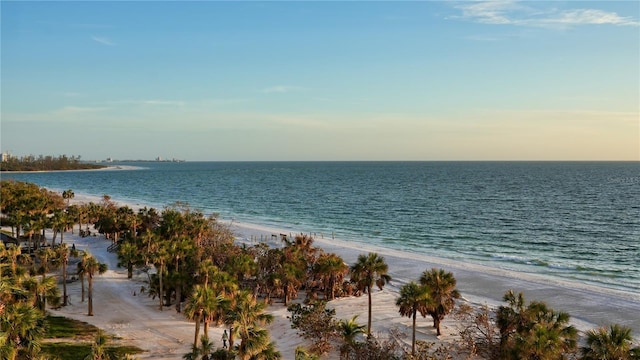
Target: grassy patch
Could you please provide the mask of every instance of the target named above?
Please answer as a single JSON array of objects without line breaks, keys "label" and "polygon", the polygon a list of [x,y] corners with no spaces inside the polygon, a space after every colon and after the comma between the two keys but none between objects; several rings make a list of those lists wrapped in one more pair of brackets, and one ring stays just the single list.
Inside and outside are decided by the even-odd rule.
[{"label": "grassy patch", "polygon": [[[50,355],[55,358],[62,360],[74,360],[83,359],[91,353],[91,344],[79,343],[71,343],[60,342],[56,343],[42,343],[42,352]],[[136,347],[126,346],[109,347],[108,345],[106,351],[110,358],[119,359],[123,358],[127,354],[135,355],[143,352],[144,351]]]},{"label": "grassy patch", "polygon": [[[72,360],[83,359],[91,353],[91,347],[95,336],[99,329],[95,326],[85,322],[59,316],[53,316],[49,315],[46,319],[47,323],[47,330],[45,338],[50,339],[63,339],[84,340],[83,342],[42,342],[42,352],[50,355],[54,358],[61,360]],[[114,359],[119,359],[123,358],[125,354],[138,354],[144,352],[140,348],[129,346],[106,346],[106,352]]]},{"label": "grassy patch", "polygon": [[59,316],[52,316],[48,315],[46,319],[48,324],[47,329],[46,338],[82,338],[91,337],[95,335],[99,329],[99,328],[85,322]]}]

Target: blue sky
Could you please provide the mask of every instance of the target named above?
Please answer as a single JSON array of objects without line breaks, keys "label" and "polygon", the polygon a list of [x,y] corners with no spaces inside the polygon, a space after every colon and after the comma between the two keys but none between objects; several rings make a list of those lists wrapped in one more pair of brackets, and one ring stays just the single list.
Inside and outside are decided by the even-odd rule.
[{"label": "blue sky", "polygon": [[17,155],[80,155],[85,159],[151,159],[157,157],[193,160],[640,160],[640,3],[636,1],[504,1],[342,2],[1,2],[1,148]]}]

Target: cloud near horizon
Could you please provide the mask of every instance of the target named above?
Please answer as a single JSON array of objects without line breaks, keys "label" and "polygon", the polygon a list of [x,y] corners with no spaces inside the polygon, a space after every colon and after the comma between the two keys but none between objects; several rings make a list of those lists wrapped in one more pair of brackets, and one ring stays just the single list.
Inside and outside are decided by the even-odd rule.
[{"label": "cloud near horizon", "polygon": [[640,26],[639,20],[629,17],[623,17],[614,12],[609,12],[597,9],[579,9],[563,10],[556,8],[534,8],[530,4],[540,4],[528,2],[526,5],[521,2],[513,0],[492,0],[467,3],[454,6],[458,9],[462,10],[462,14],[458,18],[469,20],[485,24],[525,26],[538,27],[559,27],[563,28],[582,25]]}]

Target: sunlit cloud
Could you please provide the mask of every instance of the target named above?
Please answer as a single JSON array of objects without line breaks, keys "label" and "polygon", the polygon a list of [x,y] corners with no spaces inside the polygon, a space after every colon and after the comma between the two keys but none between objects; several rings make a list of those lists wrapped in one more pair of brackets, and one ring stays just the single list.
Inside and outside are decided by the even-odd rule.
[{"label": "sunlit cloud", "polygon": [[456,18],[463,19],[485,24],[526,26],[537,27],[564,28],[573,26],[588,25],[640,26],[640,21],[631,17],[625,17],[613,12],[596,9],[574,9],[540,8],[541,4],[551,4],[544,2],[530,2],[524,3],[511,0],[491,0],[459,4],[454,6],[463,13]]},{"label": "sunlit cloud", "polygon": [[109,109],[105,107],[89,107],[69,106],[65,106],[65,107],[52,111],[51,114],[56,115],[74,115],[79,114],[99,112],[104,111]]},{"label": "sunlit cloud", "polygon": [[104,45],[111,46],[115,46],[116,44],[108,38],[104,37],[102,37],[92,36],[92,40],[93,40]]}]

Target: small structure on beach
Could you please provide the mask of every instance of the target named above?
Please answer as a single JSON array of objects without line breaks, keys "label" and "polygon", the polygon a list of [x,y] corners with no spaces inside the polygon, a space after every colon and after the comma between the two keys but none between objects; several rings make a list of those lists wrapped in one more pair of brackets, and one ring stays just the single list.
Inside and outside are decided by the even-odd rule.
[{"label": "small structure on beach", "polygon": [[3,232],[0,232],[0,237],[2,241],[4,246],[7,247],[9,243],[10,244],[15,244],[17,247],[19,244],[19,240],[16,238]]}]

